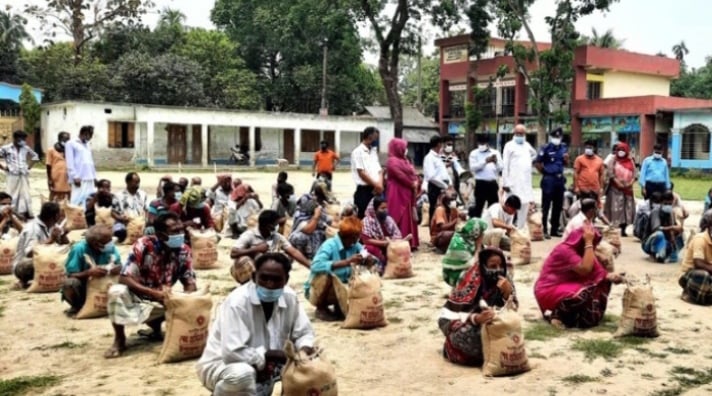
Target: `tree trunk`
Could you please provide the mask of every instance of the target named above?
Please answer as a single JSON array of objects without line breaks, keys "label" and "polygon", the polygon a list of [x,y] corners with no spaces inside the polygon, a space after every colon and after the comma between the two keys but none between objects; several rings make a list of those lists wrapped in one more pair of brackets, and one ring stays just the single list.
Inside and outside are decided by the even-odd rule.
[{"label": "tree trunk", "polygon": [[397,68],[388,68],[391,61],[389,58],[389,52],[391,56],[399,56],[388,51],[381,51],[379,62],[379,71],[384,87],[390,110],[392,119],[394,123],[394,137],[398,138],[402,138],[403,126],[403,114],[402,105],[398,89],[398,72]]},{"label": "tree trunk", "polygon": [[82,48],[85,41],[84,18],[82,7],[83,0],[75,0],[72,4],[71,27],[73,39],[74,55],[74,66],[78,65],[81,61],[82,55]]}]

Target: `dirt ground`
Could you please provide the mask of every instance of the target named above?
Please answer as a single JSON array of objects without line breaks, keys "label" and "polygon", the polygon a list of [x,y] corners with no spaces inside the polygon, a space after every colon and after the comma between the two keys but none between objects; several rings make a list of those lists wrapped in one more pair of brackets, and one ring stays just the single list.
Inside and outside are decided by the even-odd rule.
[{"label": "dirt ground", "polygon": [[[656,264],[646,260],[637,241],[625,237],[623,251],[616,263],[617,269],[640,278],[650,274],[658,301],[660,338],[612,341],[620,313],[624,286],[614,286],[605,323],[598,328],[586,331],[551,332],[538,311],[532,289],[542,261],[558,240],[535,242],[532,247],[535,263],[515,269],[515,280],[526,332],[539,339],[526,342],[533,371],[510,378],[485,379],[478,368],[459,367],[444,361],[441,351],[443,337],[435,323],[448,289],[441,277],[440,257],[423,248],[414,258],[415,278],[384,281],[383,291],[389,325],[381,329],[366,331],[340,329],[338,323],[325,323],[313,319],[314,309],[302,298],[319,340],[336,369],[339,389],[343,395],[466,395],[498,392],[521,395],[568,395],[579,394],[644,395],[711,394],[712,343],[703,342],[711,333],[708,308],[691,305],[681,301],[677,282],[679,266],[675,264]],[[156,363],[161,344],[145,343],[137,338],[135,328],[127,328],[131,348],[121,359],[105,360],[101,355],[112,342],[111,327],[107,319],[75,320],[65,317],[58,293],[32,294],[10,290],[14,278],[0,277],[0,379],[7,379],[21,376],[58,375],[62,379],[58,385],[29,393],[35,395],[207,395],[194,372],[194,361],[165,365]],[[198,272],[198,285],[211,282],[216,304],[224,299],[233,286],[227,270],[229,242],[221,244],[223,269]],[[276,173],[239,173],[244,181],[252,184],[267,205],[271,202],[270,192]],[[334,190],[339,199],[348,199],[353,185],[348,172],[335,175]],[[301,295],[309,271],[297,265],[288,283]],[[590,344],[597,350],[613,348],[618,356],[589,358],[576,347]],[[306,172],[290,172],[290,180],[300,193],[309,189],[310,175]],[[142,186],[150,194],[154,193],[160,173],[142,174]],[[101,176],[112,180],[116,191],[123,186],[124,173],[102,171]],[[702,203],[688,203],[692,215],[687,226],[696,226]],[[36,172],[35,195],[46,190],[42,172]],[[215,182],[212,173],[201,173],[206,186]],[[427,240],[427,229],[420,227],[420,234]]]}]

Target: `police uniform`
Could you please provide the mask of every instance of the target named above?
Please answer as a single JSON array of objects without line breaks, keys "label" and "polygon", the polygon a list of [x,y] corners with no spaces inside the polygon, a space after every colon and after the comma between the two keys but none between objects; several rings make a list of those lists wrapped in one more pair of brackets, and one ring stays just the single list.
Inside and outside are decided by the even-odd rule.
[{"label": "police uniform", "polygon": [[[542,164],[542,178],[540,186],[542,190],[542,201],[543,223],[544,232],[548,235],[556,236],[560,236],[559,228],[566,183],[566,179],[564,175],[564,167],[567,160],[568,147],[562,143],[555,145],[550,142],[540,148],[535,162]],[[550,133],[551,138],[556,138],[561,139],[563,135],[562,129],[558,128]],[[547,224],[551,224],[550,235],[547,231]],[[551,208],[551,216],[549,221],[549,211]]]}]

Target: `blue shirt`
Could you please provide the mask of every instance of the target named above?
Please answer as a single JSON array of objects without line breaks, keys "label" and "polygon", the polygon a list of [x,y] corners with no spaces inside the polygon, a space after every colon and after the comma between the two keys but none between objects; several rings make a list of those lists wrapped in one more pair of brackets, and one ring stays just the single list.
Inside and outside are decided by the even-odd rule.
[{"label": "blue shirt", "polygon": [[554,176],[563,175],[564,169],[564,158],[568,151],[567,146],[563,143],[558,146],[553,145],[551,142],[541,147],[536,159],[535,162],[543,164],[543,175],[548,176]]},{"label": "blue shirt", "polygon": [[121,263],[120,254],[115,245],[112,252],[100,252],[98,253],[91,249],[85,240],[81,240],[73,245],[67,259],[65,267],[65,271],[69,275],[85,271],[89,269],[89,265],[85,259],[85,255],[91,257],[98,266],[108,265],[113,258],[114,262],[119,266]]},{"label": "blue shirt", "polygon": [[639,181],[641,187],[645,187],[646,182],[665,183],[668,190],[671,186],[670,183],[669,171],[667,161],[661,158],[657,159],[653,156],[649,156],[642,163],[640,172]]},{"label": "blue shirt", "polygon": [[309,297],[310,284],[315,276],[322,274],[332,274],[337,276],[344,283],[348,282],[352,272],[351,266],[334,269],[332,267],[335,262],[347,259],[356,254],[360,253],[363,247],[360,243],[356,243],[346,250],[338,234],[327,240],[321,245],[314,258],[311,265],[309,278],[304,285],[305,293],[305,297]]}]

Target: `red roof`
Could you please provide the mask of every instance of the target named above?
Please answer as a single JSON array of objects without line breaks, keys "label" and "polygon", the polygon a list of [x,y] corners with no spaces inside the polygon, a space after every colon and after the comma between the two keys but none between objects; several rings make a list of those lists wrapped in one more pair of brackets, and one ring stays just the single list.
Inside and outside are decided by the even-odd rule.
[{"label": "red roof", "polygon": [[[446,47],[458,45],[468,44],[470,40],[470,35],[468,34],[461,35],[443,38],[435,40],[434,45],[440,47]],[[500,38],[494,37],[489,38],[490,45],[496,45],[503,46],[506,44],[507,40]],[[537,42],[537,48],[541,51],[546,50],[551,48],[551,43],[541,42]],[[522,45],[526,47],[530,47],[532,43],[528,40],[515,40],[514,42]]]},{"label": "red roof", "polygon": [[580,46],[575,51],[574,66],[589,69],[610,70],[674,78],[678,77],[680,72],[680,63],[678,60],[659,56],[637,53],[619,49],[602,48],[593,46]]}]

